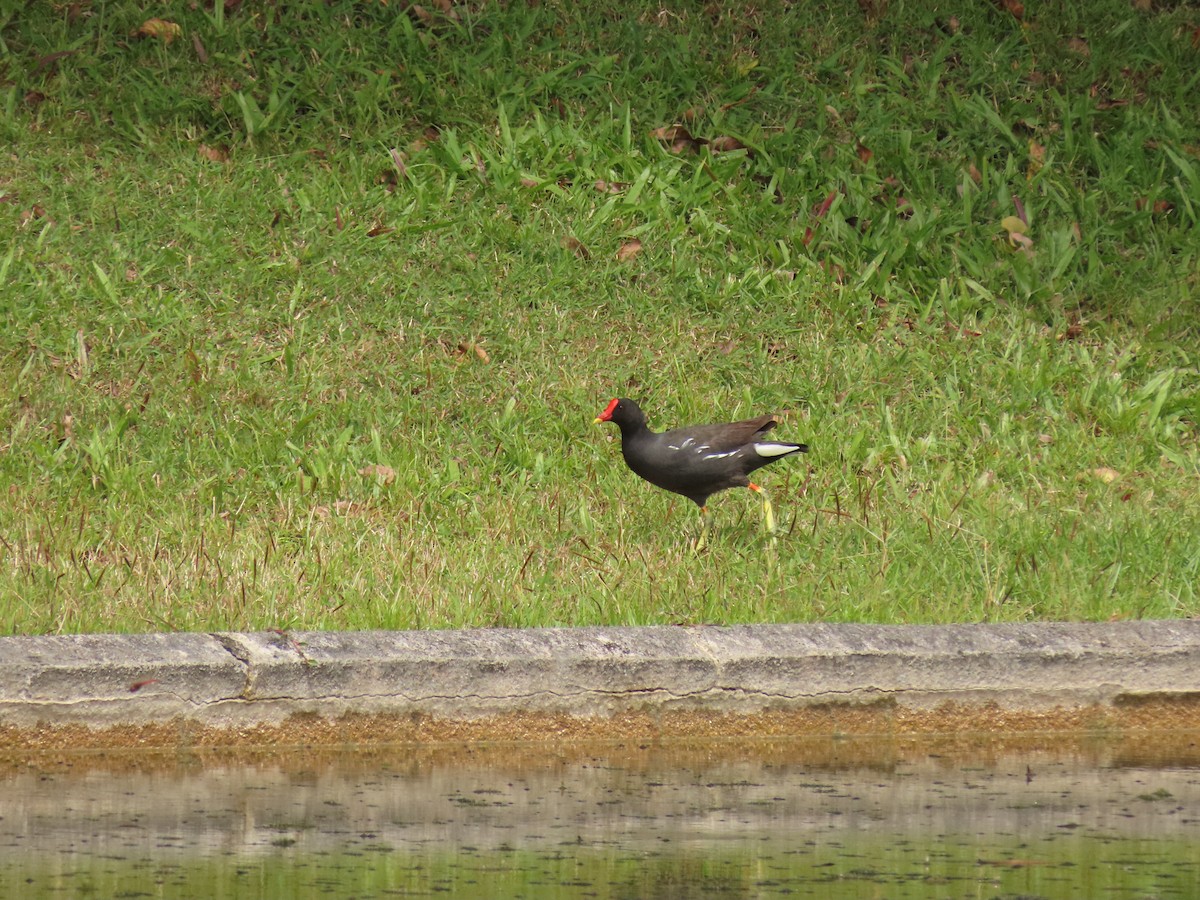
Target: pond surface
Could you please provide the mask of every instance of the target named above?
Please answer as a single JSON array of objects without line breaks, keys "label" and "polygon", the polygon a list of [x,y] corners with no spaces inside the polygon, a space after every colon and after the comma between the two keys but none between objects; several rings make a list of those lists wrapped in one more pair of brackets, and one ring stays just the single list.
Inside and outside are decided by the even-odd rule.
[{"label": "pond surface", "polygon": [[1046,736],[1012,742],[852,741],[717,741],[706,743],[452,746],[358,750],[290,749],[257,752],[34,754],[0,763],[0,898],[376,898],[409,897],[579,898],[1012,898],[1200,898],[1200,734],[1144,749]]}]

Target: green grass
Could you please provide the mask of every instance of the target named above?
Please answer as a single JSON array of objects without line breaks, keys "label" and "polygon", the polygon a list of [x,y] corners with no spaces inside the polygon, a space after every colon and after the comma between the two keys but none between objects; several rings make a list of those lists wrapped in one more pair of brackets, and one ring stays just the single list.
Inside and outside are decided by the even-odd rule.
[{"label": "green grass", "polygon": [[[147,16],[138,4],[29,5],[0,18],[0,279],[0,633],[280,628],[388,628],[816,620],[906,622],[1196,616],[1200,611],[1200,112],[1193,9],[1140,12],[1115,2],[1038,6],[1023,25],[989,4],[953,13],[897,3],[869,23],[844,4],[717,6],[468,4],[425,25],[391,6],[329,2],[215,12],[178,3],[158,13],[183,29],[175,42],[131,37]],[[710,549],[689,552],[699,522],[690,502],[645,486],[623,467],[613,431],[589,423],[615,394],[638,398],[657,427],[782,411],[781,439],[808,441],[814,452],[762,471],[783,530],[772,550],[749,491],[716,495]],[[699,138],[736,137],[747,150],[674,152],[650,132],[680,121]],[[1032,252],[1013,249],[1002,221],[1024,209]],[[621,262],[617,251],[635,238],[643,251]]]}]

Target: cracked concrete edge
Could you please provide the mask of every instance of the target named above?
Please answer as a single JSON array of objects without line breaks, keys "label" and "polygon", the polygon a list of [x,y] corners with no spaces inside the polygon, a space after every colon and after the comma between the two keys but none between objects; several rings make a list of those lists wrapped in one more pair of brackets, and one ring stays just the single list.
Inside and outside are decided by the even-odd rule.
[{"label": "cracked concrete edge", "polygon": [[407,632],[294,632],[0,637],[0,726],[19,728],[66,725],[106,728],[183,720],[220,729],[279,723],[296,714],[334,719],[346,713],[428,716],[459,721],[508,714],[547,714],[605,718],[633,712],[694,711],[736,715],[884,701],[903,709],[932,709],[949,702],[1019,711],[1102,706],[1137,697],[1200,698],[1200,620],[923,626],[882,626],[851,624],[544,629]]}]

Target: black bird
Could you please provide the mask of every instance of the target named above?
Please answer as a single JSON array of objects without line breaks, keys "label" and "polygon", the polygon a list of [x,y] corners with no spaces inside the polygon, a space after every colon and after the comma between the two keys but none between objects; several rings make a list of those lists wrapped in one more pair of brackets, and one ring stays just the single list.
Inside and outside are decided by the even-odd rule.
[{"label": "black bird", "polygon": [[620,428],[623,456],[629,468],[640,477],[661,488],[687,497],[700,507],[703,525],[695,548],[704,547],[709,524],[706,502],[712,494],[725,489],[744,487],[756,492],[762,499],[766,528],[773,534],[775,526],[772,506],[764,490],[748,478],[750,473],[781,458],[808,451],[807,444],[767,441],[764,436],[778,423],[772,414],[733,423],[687,426],[660,433],[651,432],[640,408],[633,400],[615,397],[594,421],[598,423],[611,421]]}]

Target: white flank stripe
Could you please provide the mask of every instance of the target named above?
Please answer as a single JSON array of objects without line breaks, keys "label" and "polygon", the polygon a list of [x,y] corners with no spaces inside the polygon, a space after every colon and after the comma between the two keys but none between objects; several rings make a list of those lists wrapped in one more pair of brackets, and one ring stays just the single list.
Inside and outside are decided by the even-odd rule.
[{"label": "white flank stripe", "polygon": [[762,457],[772,457],[779,456],[794,452],[798,449],[794,444],[765,443],[754,443],[755,452]]}]

